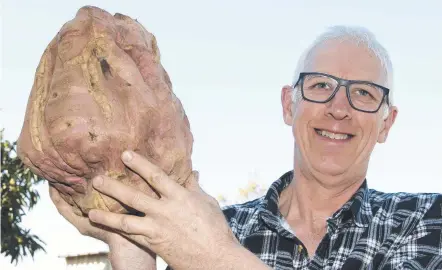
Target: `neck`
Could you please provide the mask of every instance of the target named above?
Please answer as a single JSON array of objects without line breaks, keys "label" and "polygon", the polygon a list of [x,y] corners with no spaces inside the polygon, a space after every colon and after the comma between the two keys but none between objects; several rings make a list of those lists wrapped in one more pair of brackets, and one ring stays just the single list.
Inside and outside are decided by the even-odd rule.
[{"label": "neck", "polygon": [[327,181],[323,181],[323,179],[318,179],[308,174],[304,173],[302,169],[295,166],[294,173],[294,178],[289,187],[282,192],[280,199],[280,210],[282,214],[288,221],[292,225],[306,226],[315,229],[325,228],[326,224],[326,220],[330,217],[350,199],[363,182],[364,178],[351,181],[342,181],[342,184],[336,185],[326,185],[323,183],[336,183],[336,181],[329,181],[335,179],[326,179]]}]

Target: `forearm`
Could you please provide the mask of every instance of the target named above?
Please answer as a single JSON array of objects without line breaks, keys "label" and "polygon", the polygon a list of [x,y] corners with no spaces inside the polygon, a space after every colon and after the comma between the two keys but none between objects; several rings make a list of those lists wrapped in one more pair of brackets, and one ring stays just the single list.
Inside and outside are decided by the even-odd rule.
[{"label": "forearm", "polygon": [[210,269],[227,269],[242,270],[240,269],[248,270],[252,269],[257,270],[267,270],[272,269],[263,262],[254,254],[239,244],[236,244],[230,248],[224,253],[226,255],[219,259],[221,259],[218,265],[213,265]]},{"label": "forearm", "polygon": [[267,270],[272,269],[264,263],[255,255],[245,248],[239,244],[236,243],[227,247],[217,247],[217,251],[211,254],[207,254],[203,256],[198,262],[186,262],[182,265],[183,261],[180,261],[180,263],[174,267],[169,268],[171,269],[176,270],[202,269],[221,270],[248,270],[252,269],[257,270]]},{"label": "forearm", "polygon": [[156,270],[156,256],[152,252],[144,250],[132,244],[128,245],[109,245],[109,260],[112,266],[112,270]]}]

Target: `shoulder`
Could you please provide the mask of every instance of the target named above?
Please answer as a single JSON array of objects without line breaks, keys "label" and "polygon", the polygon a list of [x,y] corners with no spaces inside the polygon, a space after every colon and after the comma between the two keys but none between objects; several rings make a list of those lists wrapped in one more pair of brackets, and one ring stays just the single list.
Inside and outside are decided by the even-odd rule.
[{"label": "shoulder", "polygon": [[436,193],[408,193],[404,192],[390,193],[386,193],[371,189],[369,191],[369,198],[373,213],[380,211],[387,213],[394,213],[404,215],[410,214],[425,217],[441,217],[442,213],[442,194]]},{"label": "shoulder", "polygon": [[[442,232],[442,194],[432,193],[383,193],[371,190],[370,198],[371,204],[371,208],[373,215],[372,221],[373,225],[383,226],[387,226],[392,233],[398,236],[402,236],[404,241],[410,243],[410,241],[426,243],[432,242],[429,239],[436,237],[439,239]],[[442,242],[433,243],[442,249]]]},{"label": "shoulder", "polygon": [[389,253],[387,264],[393,269],[442,269],[442,258],[441,254],[442,248],[442,194],[432,193],[383,193],[376,191],[370,190],[370,198],[373,214],[372,225],[381,225],[383,229],[388,228],[388,234],[383,234],[386,236],[385,243],[390,243],[392,249]]},{"label": "shoulder", "polygon": [[254,200],[239,204],[236,204],[222,207],[222,210],[225,216],[228,223],[235,235],[242,235],[247,232],[251,230],[254,226],[258,224],[259,213],[262,209],[262,206],[264,202],[265,197],[261,197]]},{"label": "shoulder", "polygon": [[257,213],[263,203],[265,197],[261,197],[254,200],[239,204],[236,204],[222,207],[222,210],[226,218],[229,222],[233,220],[241,220],[241,223],[245,223]]}]

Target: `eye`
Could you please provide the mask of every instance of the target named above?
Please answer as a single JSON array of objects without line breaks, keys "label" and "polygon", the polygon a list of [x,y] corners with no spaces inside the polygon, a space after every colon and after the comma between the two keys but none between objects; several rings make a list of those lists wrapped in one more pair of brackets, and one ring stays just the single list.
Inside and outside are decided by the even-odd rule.
[{"label": "eye", "polygon": [[360,89],[356,91],[359,95],[366,96],[371,94],[367,91],[362,89]]},{"label": "eye", "polygon": [[368,91],[363,89],[357,89],[356,92],[358,95],[366,97],[370,97],[370,98],[374,99],[373,95]]},{"label": "eye", "polygon": [[304,82],[304,89],[306,89],[314,91],[327,91],[334,90],[337,84],[337,82],[333,79],[326,76],[316,75],[313,75],[305,77],[303,84]]},{"label": "eye", "polygon": [[331,87],[325,82],[320,82],[315,84],[314,84],[312,88],[323,89],[327,89]]}]

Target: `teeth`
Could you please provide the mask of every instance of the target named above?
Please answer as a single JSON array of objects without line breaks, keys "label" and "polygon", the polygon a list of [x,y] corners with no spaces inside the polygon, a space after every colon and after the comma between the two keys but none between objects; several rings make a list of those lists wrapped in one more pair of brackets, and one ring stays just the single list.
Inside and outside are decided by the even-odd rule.
[{"label": "teeth", "polygon": [[348,134],[344,134],[334,133],[322,130],[317,130],[317,132],[319,135],[333,139],[342,140],[349,138],[349,136]]}]

